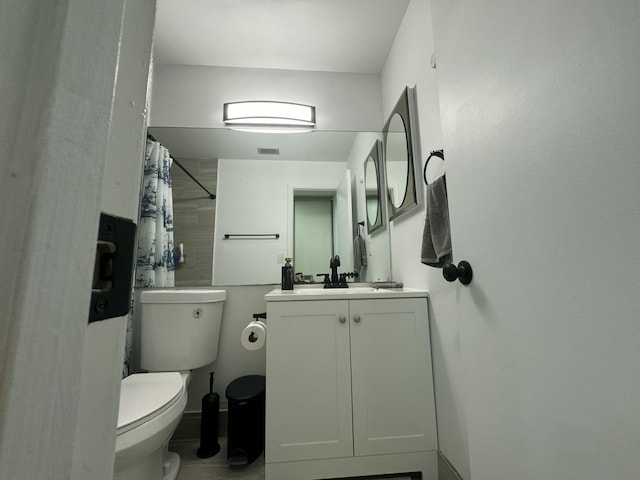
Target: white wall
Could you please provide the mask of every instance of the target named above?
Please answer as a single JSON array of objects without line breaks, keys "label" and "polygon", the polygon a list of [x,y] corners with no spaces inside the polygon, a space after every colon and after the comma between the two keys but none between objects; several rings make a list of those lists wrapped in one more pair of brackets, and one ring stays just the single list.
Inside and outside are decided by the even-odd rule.
[{"label": "white wall", "polygon": [[[466,436],[467,436],[464,406],[465,397],[456,306],[455,289],[442,278],[441,270],[423,265],[420,261],[421,238],[424,225],[425,208],[423,204],[410,213],[391,223],[391,236],[393,279],[402,281],[405,286],[427,288],[430,292],[430,312],[434,377],[436,397],[439,448],[465,479],[470,479]],[[422,167],[429,151],[442,148],[442,138],[438,97],[437,70],[430,68],[430,59],[434,51],[430,4],[428,0],[411,0],[403,21],[382,73],[382,93],[383,115],[386,120],[405,86],[415,86],[416,90],[421,150],[421,155],[417,156]],[[421,174],[417,180],[422,181]]]},{"label": "white wall", "polygon": [[[218,165],[218,174],[214,249],[213,284],[218,285],[275,284],[280,282],[282,264],[277,262],[280,251],[293,258],[293,246],[289,240],[288,229],[292,222],[293,208],[290,204],[290,188],[324,189],[337,187],[346,169],[346,162],[316,162],[233,160],[220,159]],[[226,233],[279,233],[279,239],[223,239]]]},{"label": "white wall", "polygon": [[456,287],[468,397],[467,420],[472,480],[515,478],[519,480],[637,478],[640,470],[640,357],[637,350],[640,343],[640,281],[640,187],[639,83],[640,5],[637,1],[549,0],[529,2],[433,0],[444,145],[446,154],[454,252],[473,263],[475,281],[468,287]]},{"label": "white wall", "polygon": [[279,100],[315,105],[318,130],[374,131],[382,129],[382,119],[380,105],[380,79],[379,75],[279,70],[167,65],[155,65],[154,69],[151,126],[202,127],[223,128],[223,103],[246,100]]}]

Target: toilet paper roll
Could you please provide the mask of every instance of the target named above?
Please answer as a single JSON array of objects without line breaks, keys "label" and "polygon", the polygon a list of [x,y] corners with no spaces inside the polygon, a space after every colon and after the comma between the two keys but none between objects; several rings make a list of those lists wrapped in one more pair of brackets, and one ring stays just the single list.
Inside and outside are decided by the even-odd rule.
[{"label": "toilet paper roll", "polygon": [[258,350],[264,346],[266,339],[266,327],[264,323],[259,321],[253,321],[244,328],[241,335],[241,343],[244,348],[248,350]]}]

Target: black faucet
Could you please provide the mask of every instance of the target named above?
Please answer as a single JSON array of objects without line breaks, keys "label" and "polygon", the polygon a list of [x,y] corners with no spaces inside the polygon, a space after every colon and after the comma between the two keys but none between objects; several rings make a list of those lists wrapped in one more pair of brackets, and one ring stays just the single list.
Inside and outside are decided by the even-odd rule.
[{"label": "black faucet", "polygon": [[330,259],[329,265],[331,269],[331,284],[337,285],[339,282],[337,270],[340,265],[340,259],[338,255],[335,255],[334,257]]},{"label": "black faucet", "polygon": [[325,276],[324,288],[348,288],[348,285],[346,281],[346,275],[344,274],[338,275],[338,268],[340,265],[340,259],[338,255],[336,255],[330,259],[329,265],[331,269],[331,275],[328,283]]}]

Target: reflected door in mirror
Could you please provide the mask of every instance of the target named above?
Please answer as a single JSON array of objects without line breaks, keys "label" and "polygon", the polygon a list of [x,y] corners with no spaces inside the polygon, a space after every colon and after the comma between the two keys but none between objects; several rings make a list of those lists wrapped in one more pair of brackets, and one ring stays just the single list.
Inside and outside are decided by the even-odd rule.
[{"label": "reflected door in mirror", "polygon": [[315,274],[328,272],[329,259],[334,255],[333,246],[333,203],[332,198],[325,195],[316,196],[294,196],[294,269],[296,274],[301,273],[315,280]]}]

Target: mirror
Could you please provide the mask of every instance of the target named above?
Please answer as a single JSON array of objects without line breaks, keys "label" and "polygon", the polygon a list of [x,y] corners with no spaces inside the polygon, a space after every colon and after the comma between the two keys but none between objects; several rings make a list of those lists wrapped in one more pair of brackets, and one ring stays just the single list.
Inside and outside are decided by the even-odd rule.
[{"label": "mirror", "polygon": [[399,209],[402,205],[407,194],[408,168],[407,156],[408,152],[406,138],[406,129],[402,117],[396,112],[391,118],[386,138],[386,146],[388,197],[393,207]]},{"label": "mirror", "polygon": [[[184,213],[189,219],[189,228],[194,228],[193,241],[200,243],[208,242],[208,248],[213,251],[213,260],[201,261],[182,231],[174,231],[176,244],[183,243],[188,264],[196,264],[198,269],[212,271],[213,285],[238,285],[275,284],[280,282],[280,257],[293,256],[294,245],[293,230],[293,191],[309,189],[317,190],[337,189],[342,182],[351,194],[353,181],[359,186],[357,195],[352,196],[348,210],[355,213],[347,218],[335,218],[334,251],[344,260],[350,256],[340,252],[353,250],[353,240],[358,231],[352,227],[366,217],[364,191],[357,181],[364,178],[363,161],[376,139],[381,139],[381,132],[323,131],[294,134],[252,133],[223,129],[176,127],[150,127],[149,132],[169,149],[172,156],[180,161],[197,160],[201,166],[197,179],[207,168],[206,163],[217,164],[217,177],[216,200],[205,204],[209,210],[200,212],[176,212],[174,199],[174,217]],[[366,274],[356,280],[361,282],[390,280],[390,250],[386,235],[377,235],[371,241],[369,264]],[[224,233],[278,233],[280,238],[224,240]],[[205,239],[196,229],[202,224],[202,218],[215,217],[214,233]],[[345,261],[340,268],[340,272],[350,272],[354,268]],[[344,183],[344,174],[350,169],[350,179]],[[199,192],[194,182],[196,194],[206,198],[206,192]],[[347,238],[346,242],[340,243],[340,238]],[[294,257],[294,270],[298,271]]]},{"label": "mirror", "polygon": [[390,207],[390,221],[411,210],[417,205],[420,198],[415,170],[417,163],[414,159],[419,158],[419,149],[417,143],[418,136],[412,131],[417,127],[415,101],[415,93],[413,88],[407,87],[400,97],[383,128],[384,150],[384,160],[387,185],[387,196]]},{"label": "mirror", "polygon": [[364,166],[365,200],[366,206],[367,228],[368,233],[370,234],[383,228],[382,191],[382,180],[380,164],[380,156],[381,142],[377,140],[366,158]]}]

